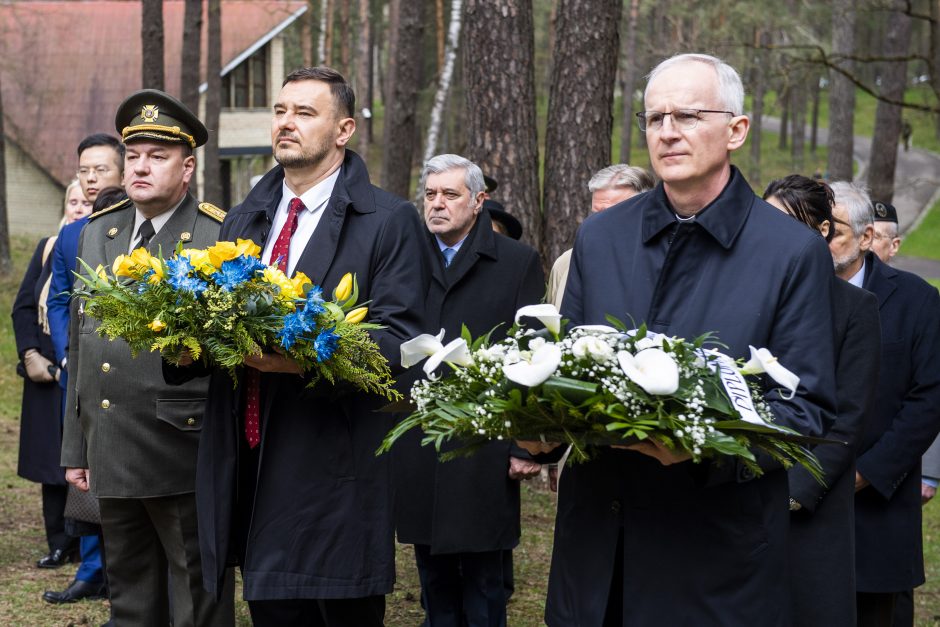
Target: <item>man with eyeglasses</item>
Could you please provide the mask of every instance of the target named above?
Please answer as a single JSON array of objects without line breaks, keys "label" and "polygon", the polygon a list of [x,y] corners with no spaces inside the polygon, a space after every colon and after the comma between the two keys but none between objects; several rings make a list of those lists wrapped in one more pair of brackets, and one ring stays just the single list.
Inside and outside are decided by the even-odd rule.
[{"label": "man with eyeglasses", "polygon": [[[749,345],[767,348],[801,378],[797,394],[787,400],[776,388],[765,392],[777,422],[806,433],[819,433],[835,412],[830,310],[831,260],[824,239],[758,198],[731,161],[731,153],[745,143],[750,122],[743,112],[744,90],[738,72],[715,57],[688,53],[664,61],[650,73],[639,123],[646,134],[651,163],[661,182],[653,190],[585,219],[577,235],[561,313],[572,324],[603,324],[609,314],[666,335],[692,338],[713,331],[735,359],[749,355]],[[649,441],[624,448],[598,447],[589,462],[571,466],[562,474],[545,620],[548,625],[702,625],[783,627],[790,624],[786,545],[789,518],[787,474],[776,464],[759,456],[761,477],[733,459],[707,460],[697,464],[663,442]],[[548,451],[551,444],[523,443],[531,452]],[[549,462],[562,449],[556,448],[536,459]]]},{"label": "man with eyeglasses", "polygon": [[[47,307],[51,338],[60,369],[59,384],[63,391],[68,389],[69,302],[73,284],[80,233],[88,220],[86,216],[61,228],[53,248],[50,285]],[[77,149],[79,164],[77,176],[86,201],[93,203],[103,189],[121,186],[123,170],[124,146],[116,137],[98,132],[83,139]],[[82,535],[80,541],[81,563],[71,584],[62,591],[45,591],[42,598],[47,602],[57,604],[74,602],[83,599],[106,595],[99,535]],[[62,397],[65,404],[65,392]]]}]

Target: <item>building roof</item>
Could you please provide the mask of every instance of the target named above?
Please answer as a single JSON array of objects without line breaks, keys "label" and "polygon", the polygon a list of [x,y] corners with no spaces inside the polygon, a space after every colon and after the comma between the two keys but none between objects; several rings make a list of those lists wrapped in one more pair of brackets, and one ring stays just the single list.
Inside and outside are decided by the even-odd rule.
[{"label": "building roof", "polygon": [[[52,1],[0,2],[0,74],[6,135],[63,186],[74,176],[77,161],[75,150],[82,138],[97,131],[115,134],[114,115],[118,105],[126,96],[141,87],[141,6],[139,2],[109,1],[58,2]],[[222,0],[222,66],[225,74],[248,52],[257,49],[295,20],[306,9],[306,1]],[[164,0],[165,88],[171,95],[180,96],[181,55],[184,8],[183,0]],[[206,78],[207,19],[203,18],[201,85]]]}]

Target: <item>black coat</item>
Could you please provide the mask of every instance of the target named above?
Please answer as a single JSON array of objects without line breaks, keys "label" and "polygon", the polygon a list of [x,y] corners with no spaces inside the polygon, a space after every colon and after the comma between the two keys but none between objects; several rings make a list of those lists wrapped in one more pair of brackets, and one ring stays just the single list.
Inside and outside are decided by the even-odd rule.
[{"label": "black coat", "polygon": [[[399,542],[430,545],[432,553],[478,552],[514,548],[520,537],[520,510],[519,481],[508,479],[509,455],[529,456],[509,442],[492,442],[472,456],[443,463],[439,462],[433,446],[420,447],[421,432],[415,430],[393,448],[393,474],[395,481],[396,528]],[[491,336],[494,341],[503,338],[512,324],[517,308],[540,301],[545,292],[544,276],[538,254],[529,246],[493,232],[488,212],[483,211],[449,267],[445,269],[441,252],[435,237],[427,231],[424,243],[432,278],[427,295],[426,332],[435,334],[443,327],[446,341],[458,337],[464,323],[475,338],[501,325]]]},{"label": "black coat", "polygon": [[855,455],[873,408],[880,360],[880,331],[877,299],[871,294],[833,277],[833,335],[836,353],[836,388],[838,415],[826,437],[848,443],[843,445],[828,444],[815,447],[814,451],[825,472],[827,487],[821,485],[802,466],[795,466],[788,471],[790,495],[804,507],[792,513],[789,544],[793,624],[802,627],[856,627],[855,584],[854,505]]},{"label": "black coat", "polygon": [[[661,186],[587,218],[577,234],[562,312],[574,324],[604,324],[607,313],[638,325],[645,321],[652,330],[691,339],[705,332],[716,332],[732,357],[747,357],[749,345],[767,348],[802,379],[795,397],[787,401],[774,389],[766,397],[779,421],[803,432],[819,433],[834,417],[835,404],[831,326],[831,257],[823,239],[757,197],[735,168],[724,191],[691,222],[679,224]],[[623,626],[672,625],[765,627],[789,625],[786,541],[789,516],[786,473],[768,464],[766,474],[757,479],[741,463],[683,463],[667,466],[637,452],[599,448],[590,462],[570,466],[562,473],[546,614],[549,626],[600,626],[606,605],[619,535],[623,534]]]},{"label": "black coat", "polygon": [[[375,411],[386,403],[384,399],[323,384],[309,390],[306,379],[288,374],[261,374],[261,451],[247,552],[242,563],[245,599],[348,598],[389,593],[394,581],[394,548],[388,456],[376,457],[375,452],[394,421],[391,415]],[[363,160],[348,150],[336,184],[322,217],[296,267],[329,294],[347,271],[357,274],[360,302],[370,301],[369,320],[386,326],[373,334],[386,358],[398,365],[400,343],[420,333],[427,276],[419,241],[422,227],[414,206],[371,185]],[[213,371],[197,467],[197,501],[204,582],[210,591],[220,591],[226,560],[234,557],[236,479],[240,438],[244,438],[240,388],[234,389],[228,373]],[[283,169],[276,166],[256,186],[241,205],[227,214],[220,239],[249,238],[263,246],[281,196]]]},{"label": "black coat", "polygon": [[881,325],[881,363],[873,415],[860,445],[856,469],[872,485],[859,491],[855,497],[857,590],[865,592],[892,592],[910,589],[924,583],[920,495],[921,459],[940,429],[940,296],[935,288],[915,275],[889,267],[869,252],[864,287],[878,297]]},{"label": "black coat", "polygon": [[55,353],[50,336],[44,333],[38,319],[38,305],[40,294],[50,272],[50,257],[44,265],[41,258],[48,238],[44,238],[39,243],[30,261],[13,304],[12,315],[17,351],[20,361],[17,365],[17,373],[24,378],[21,414],[21,424],[17,473],[22,478],[42,484],[65,485],[64,470],[59,462],[62,432],[62,419],[61,390],[56,382],[36,383],[27,378],[22,359],[26,350],[33,348],[52,362],[56,364]]}]

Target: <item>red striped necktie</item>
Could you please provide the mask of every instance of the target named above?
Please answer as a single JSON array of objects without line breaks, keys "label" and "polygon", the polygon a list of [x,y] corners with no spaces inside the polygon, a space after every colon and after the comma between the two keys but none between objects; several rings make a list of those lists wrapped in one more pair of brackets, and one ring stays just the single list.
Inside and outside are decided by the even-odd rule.
[{"label": "red striped necktie", "polygon": [[[245,373],[245,436],[250,448],[255,448],[260,441],[260,371],[249,367]],[[290,244],[291,239],[297,227],[299,212],[306,208],[300,198],[294,197],[289,204],[287,218],[276,240],[271,253],[271,260],[276,262],[282,272],[287,273]]]}]

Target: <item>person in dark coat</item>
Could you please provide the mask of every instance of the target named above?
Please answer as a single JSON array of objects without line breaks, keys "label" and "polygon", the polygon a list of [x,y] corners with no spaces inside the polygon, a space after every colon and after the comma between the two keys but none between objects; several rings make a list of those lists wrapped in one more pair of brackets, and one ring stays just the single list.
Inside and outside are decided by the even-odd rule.
[{"label": "person in dark coat", "polygon": [[[198,461],[197,490],[200,541],[207,589],[217,592],[226,564],[239,563],[254,625],[313,625],[363,627],[383,625],[385,598],[395,583],[394,544],[388,457],[374,454],[393,423],[393,415],[375,411],[387,404],[383,398],[324,381],[312,388],[296,363],[278,353],[248,360],[235,389],[227,372],[213,370]],[[356,274],[361,302],[369,302],[369,321],[386,327],[371,333],[386,358],[398,364],[400,343],[420,333],[428,278],[420,247],[421,227],[415,206],[372,185],[363,159],[345,147],[355,129],[353,92],[341,75],[328,67],[297,69],[286,78],[275,105],[272,132],[273,151],[278,163],[225,218],[220,239],[249,238],[263,247],[263,262],[276,263],[272,252],[278,239],[289,243],[289,254],[283,257],[287,273],[303,272],[328,295],[347,271]],[[251,392],[251,378],[258,382],[258,422],[246,421],[244,397]],[[182,377],[185,369],[166,368],[167,377]],[[298,220],[291,236],[291,213]]]},{"label": "person in dark coat", "polygon": [[[791,522],[789,541],[792,624],[804,627],[856,627],[855,588],[854,503],[855,455],[873,407],[880,359],[880,330],[877,299],[865,290],[833,277],[833,333],[836,361],[836,392],[838,411],[836,419],[825,436],[846,445],[825,444],[813,448],[825,474],[825,485],[820,484],[803,466],[794,466],[789,471]],[[763,195],[768,202],[817,231],[828,241],[836,234],[832,214],[833,194],[827,184],[798,175],[792,175],[770,183]]]},{"label": "person in dark coat", "polygon": [[[577,235],[561,314],[573,324],[605,324],[607,314],[663,334],[689,338],[713,331],[733,358],[747,357],[750,345],[767,348],[801,379],[796,395],[789,399],[768,384],[765,397],[779,423],[808,434],[823,433],[835,416],[835,393],[830,288],[832,273],[824,240],[754,195],[741,173],[730,164],[730,153],[744,145],[750,121],[743,113],[743,89],[737,71],[708,55],[679,55],[663,62],[651,73],[639,119],[647,138],[652,166],[662,182],[653,190],[586,218]],[[657,442],[643,442],[627,450],[597,447],[590,462],[571,466],[562,474],[545,620],[549,626],[682,625],[737,627],[782,627],[790,625],[787,573],[788,486],[786,472],[765,458],[757,459],[765,473],[758,477],[735,459],[697,463]],[[539,443],[524,443],[532,453],[550,448]]]},{"label": "person in dark coat", "polygon": [[[506,573],[503,564],[520,539],[520,479],[536,475],[541,466],[510,442],[492,442],[471,457],[440,463],[433,447],[420,446],[421,433],[415,431],[393,449],[396,527],[399,542],[414,545],[427,621],[430,626],[460,625],[497,627],[506,623],[506,578],[511,576],[511,560]],[[491,337],[494,341],[504,338],[519,307],[540,302],[545,288],[540,259],[535,249],[494,231],[483,198],[484,181],[479,167],[461,156],[446,154],[432,157],[423,169],[425,231],[424,248],[432,278],[427,295],[425,332],[435,333],[444,328],[446,338],[458,337],[464,324],[475,338],[495,329]]]},{"label": "person in dark coat", "polygon": [[[858,625],[890,625],[898,594],[924,583],[921,502],[921,458],[940,430],[940,312],[940,297],[936,289],[915,275],[887,266],[871,250],[873,211],[867,192],[849,183],[832,183],[835,199],[836,234],[830,245],[838,277],[872,292],[878,300],[881,328],[881,362],[872,418],[861,441],[856,464],[855,488],[856,576]],[[909,626],[914,621],[911,611],[905,621]]]},{"label": "person in dark coat", "polygon": [[[57,238],[41,238],[28,265],[14,302],[11,315],[19,360],[16,371],[24,380],[21,408],[20,442],[17,469],[18,476],[42,485],[42,508],[48,551],[36,564],[38,568],[58,568],[77,556],[77,543],[65,531],[64,511],[67,492],[64,470],[59,463],[61,440],[61,394],[56,381],[58,374],[45,303],[51,268],[51,250]],[[66,189],[63,221],[71,222],[90,212],[91,204],[84,197],[78,180],[73,180]]]}]

